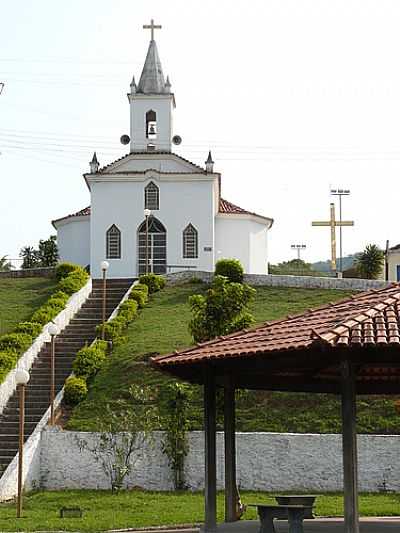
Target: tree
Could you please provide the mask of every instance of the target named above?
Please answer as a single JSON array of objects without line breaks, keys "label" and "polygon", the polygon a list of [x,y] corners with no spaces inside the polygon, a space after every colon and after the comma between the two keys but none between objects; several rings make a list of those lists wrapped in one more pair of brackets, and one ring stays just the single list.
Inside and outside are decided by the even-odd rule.
[{"label": "tree", "polygon": [[90,442],[84,438],[75,437],[81,451],[89,451],[93,456],[96,462],[100,464],[109,481],[112,492],[116,492],[123,487],[126,477],[130,474],[138,459],[138,453],[147,443],[151,443],[152,432],[159,427],[159,421],[158,410],[149,388],[142,388],[138,386],[131,386],[129,390],[130,396],[128,401],[119,400],[112,405],[106,404],[102,418],[97,420],[98,433],[94,438],[94,442]]},{"label": "tree", "polygon": [[39,242],[38,255],[41,268],[42,267],[51,267],[56,265],[59,257],[58,252],[57,244],[55,234],[46,240],[40,240]]},{"label": "tree", "polygon": [[295,274],[308,275],[317,275],[317,272],[313,270],[312,265],[300,259],[293,259],[293,260],[282,262],[275,265],[269,264],[269,273],[279,275]]},{"label": "tree", "polygon": [[35,249],[31,246],[26,246],[21,249],[19,256],[23,258],[22,269],[27,269],[41,267],[51,267],[56,265],[59,257],[56,239],[56,235],[50,237],[46,240],[40,239],[38,249]]},{"label": "tree", "polygon": [[8,262],[7,256],[4,256],[0,258],[0,271],[11,271],[13,268],[13,266],[9,260]]},{"label": "tree", "polygon": [[162,385],[159,394],[159,406],[161,417],[162,426],[164,430],[164,436],[162,442],[162,450],[167,456],[172,470],[175,491],[185,489],[184,469],[185,459],[189,451],[189,446],[187,434],[190,425],[189,402],[192,391],[190,387],[183,383],[171,382]]},{"label": "tree", "polygon": [[225,335],[249,326],[255,320],[248,310],[248,306],[254,296],[256,291],[248,285],[239,283],[230,283],[226,277],[218,275],[214,277],[211,287],[207,291],[205,296],[200,294],[194,295],[189,298],[189,303],[193,316],[189,324],[189,330],[196,342],[202,342],[216,337],[220,335]]},{"label": "tree", "polygon": [[33,247],[29,246],[24,246],[21,250],[19,255],[23,260],[21,268],[24,269],[28,269],[37,267],[39,262],[37,252]]},{"label": "tree", "polygon": [[373,244],[369,244],[357,257],[356,266],[362,278],[369,279],[377,279],[381,273],[383,268],[384,257],[384,253],[377,245]]}]

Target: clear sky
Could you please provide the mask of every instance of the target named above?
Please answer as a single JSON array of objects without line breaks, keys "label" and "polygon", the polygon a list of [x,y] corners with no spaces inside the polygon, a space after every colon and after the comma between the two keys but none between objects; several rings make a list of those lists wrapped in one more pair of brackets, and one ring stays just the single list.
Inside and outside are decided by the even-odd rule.
[{"label": "clear sky", "polygon": [[90,197],[82,177],[95,149],[102,165],[126,153],[118,138],[129,131],[129,107],[126,95],[133,73],[138,81],[149,42],[149,32],[141,28],[153,18],[164,27],[155,33],[165,76],[169,74],[177,103],[174,119],[174,133],[182,136],[183,142],[176,152],[202,165],[211,147],[216,170],[222,173],[222,197],[245,208],[276,219],[270,234],[270,257],[272,262],[294,258],[290,244],[306,243],[305,260],[328,259],[330,251],[329,228],[311,228],[311,221],[329,217],[330,185],[351,189],[351,196],[344,199],[343,217],[355,220],[355,228],[344,228],[344,253],[353,253],[372,241],[383,247],[387,238],[393,246],[400,241],[397,223],[400,168],[400,81],[399,64],[400,36],[400,1],[394,0],[251,0],[245,3],[224,0],[83,0],[0,0],[0,82],[6,83],[0,98],[0,254],[16,258],[22,245],[31,245],[55,232],[49,221],[88,206]]}]

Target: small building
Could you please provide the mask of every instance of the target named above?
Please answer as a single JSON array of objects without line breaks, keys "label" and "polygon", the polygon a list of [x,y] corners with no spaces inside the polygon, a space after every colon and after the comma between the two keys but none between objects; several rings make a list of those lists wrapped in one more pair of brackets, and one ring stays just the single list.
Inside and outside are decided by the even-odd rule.
[{"label": "small building", "polygon": [[266,274],[268,266],[267,234],[273,223],[271,218],[251,212],[221,198],[221,174],[214,171],[214,164],[210,151],[203,167],[193,163],[183,157],[172,152],[172,144],[180,144],[182,138],[173,135],[172,118],[176,102],[169,78],[164,76],[153,32],[155,27],[151,24],[152,35],[142,73],[138,84],[132,79],[128,96],[130,111],[130,136],[126,135],[120,139],[123,144],[130,144],[130,152],[119,159],[101,168],[95,153],[90,164],[90,172],[83,175],[91,197],[91,205],[72,214],[52,221],[57,231],[57,239],[61,261],[69,261],[90,267],[92,278],[101,277],[100,264],[105,258],[110,263],[109,276],[116,278],[133,277],[149,271],[159,274],[188,269],[212,271],[219,258],[238,258],[247,273]]},{"label": "small building", "polygon": [[386,267],[387,277],[388,281],[400,281],[400,243],[394,246],[387,249],[386,254]]}]

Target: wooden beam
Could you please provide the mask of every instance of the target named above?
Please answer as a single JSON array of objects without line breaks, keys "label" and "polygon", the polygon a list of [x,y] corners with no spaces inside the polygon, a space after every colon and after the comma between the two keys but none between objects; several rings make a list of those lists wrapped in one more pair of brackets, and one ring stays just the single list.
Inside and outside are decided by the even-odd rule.
[{"label": "wooden beam", "polygon": [[345,533],[359,533],[358,492],[358,469],[357,446],[356,421],[356,404],[355,373],[353,364],[347,360],[342,362],[341,368],[342,372],[342,413],[343,457],[344,491],[345,527]]},{"label": "wooden beam", "polygon": [[236,467],[236,450],[235,427],[235,390],[234,383],[231,377],[227,377],[224,390],[224,434],[225,456],[225,522],[233,522],[237,520],[236,510],[237,502]]},{"label": "wooden beam", "polygon": [[215,377],[211,369],[206,371],[204,378],[204,417],[205,439],[205,519],[204,532],[215,532],[217,523],[216,514],[217,491],[216,488],[216,388]]}]

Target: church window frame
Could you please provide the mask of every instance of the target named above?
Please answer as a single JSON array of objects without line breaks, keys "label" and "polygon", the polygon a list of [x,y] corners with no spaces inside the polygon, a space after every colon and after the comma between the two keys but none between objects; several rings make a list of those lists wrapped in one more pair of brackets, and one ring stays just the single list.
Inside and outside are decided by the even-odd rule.
[{"label": "church window frame", "polygon": [[117,226],[114,224],[109,227],[106,233],[106,259],[121,259],[121,232]]},{"label": "church window frame", "polygon": [[190,223],[189,223],[183,231],[183,258],[188,259],[198,259],[198,232],[196,228]]},{"label": "church window frame", "polygon": [[159,210],[159,187],[151,180],[146,186],[144,191],[145,197],[145,209],[148,209],[152,211],[156,211]]}]

